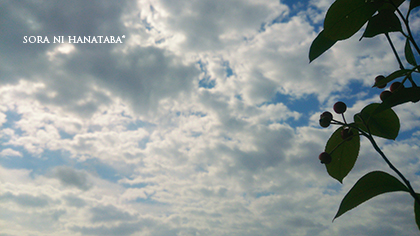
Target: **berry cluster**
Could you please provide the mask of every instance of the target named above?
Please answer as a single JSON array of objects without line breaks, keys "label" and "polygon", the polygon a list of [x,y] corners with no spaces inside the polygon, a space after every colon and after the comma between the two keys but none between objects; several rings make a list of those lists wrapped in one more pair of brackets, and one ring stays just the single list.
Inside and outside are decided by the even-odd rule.
[{"label": "berry cluster", "polygon": [[[325,111],[320,116],[319,122],[320,126],[325,128],[330,126],[332,124],[339,124],[343,125],[343,123],[337,121],[333,119],[333,115],[331,112]],[[347,109],[347,105],[343,102],[339,101],[334,104],[333,109],[335,113],[343,115],[344,123],[345,124],[347,124],[344,117],[344,113],[345,113]],[[345,127],[341,132],[341,138],[345,141],[349,141],[352,139],[353,135],[353,131],[349,127]],[[327,164],[331,163],[332,159],[331,155],[326,152],[324,152],[319,155],[319,160],[320,160],[322,164]]]},{"label": "berry cluster", "polygon": [[[400,82],[396,82],[392,83],[389,89],[390,90],[384,90],[380,95],[380,97],[381,101],[385,101],[388,98],[396,91],[404,88],[404,85]],[[375,82],[378,83],[386,78],[382,75],[380,75],[375,78]],[[386,87],[387,84],[385,82],[385,84],[378,86],[377,87],[381,89]]]},{"label": "berry cluster", "polygon": [[[325,128],[329,127],[329,126],[333,120],[333,116],[331,112],[325,111],[320,116],[320,118],[319,122],[320,126]],[[333,107],[334,111],[338,114],[342,114],[347,110],[347,106],[344,102],[338,101],[340,102],[336,102]]]}]

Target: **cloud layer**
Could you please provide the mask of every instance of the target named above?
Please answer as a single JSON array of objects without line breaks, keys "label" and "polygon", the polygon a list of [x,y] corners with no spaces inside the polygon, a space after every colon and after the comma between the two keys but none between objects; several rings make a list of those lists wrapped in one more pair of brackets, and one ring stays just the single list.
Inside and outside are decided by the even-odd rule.
[{"label": "cloud layer", "polygon": [[[315,62],[308,64],[308,48],[320,29],[325,12],[332,1],[209,1],[128,0],[124,1],[9,1],[0,10],[0,20],[4,26],[0,32],[0,125],[0,225],[3,235],[300,235],[412,235],[418,230],[413,218],[412,199],[407,194],[397,193],[381,196],[355,209],[331,223],[342,198],[355,182],[368,171],[379,168],[390,171],[364,140],[360,157],[353,171],[341,185],[329,177],[317,158],[333,129],[321,129],[318,125],[319,113],[330,109],[336,100],[343,100],[349,105],[348,118],[369,103],[379,101],[379,90],[369,89],[376,75],[390,73],[389,68],[398,68],[384,38],[358,41],[357,35],[348,41],[339,43]],[[396,142],[378,141],[390,158],[410,180],[416,190],[420,188],[418,154],[419,126],[417,104],[397,108],[402,124],[402,137]],[[112,44],[52,43],[54,36],[124,36],[121,43]],[[23,36],[47,36],[51,43],[23,43]],[[403,40],[395,36],[395,44],[403,49]]]}]

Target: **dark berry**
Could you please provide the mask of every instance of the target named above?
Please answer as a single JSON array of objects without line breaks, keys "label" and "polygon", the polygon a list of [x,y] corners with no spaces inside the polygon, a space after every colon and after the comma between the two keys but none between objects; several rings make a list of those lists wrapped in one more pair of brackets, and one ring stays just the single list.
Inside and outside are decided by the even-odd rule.
[{"label": "dark berry", "polygon": [[[385,76],[381,75],[377,76],[375,79],[375,83],[379,83],[381,81],[385,79]],[[386,87],[386,83],[384,84],[376,87],[381,88],[385,88]]]},{"label": "dark berry", "polygon": [[353,135],[353,131],[349,128],[344,128],[341,132],[341,138],[344,140],[349,141],[351,140]]},{"label": "dark berry", "polygon": [[326,111],[324,112],[320,115],[320,119],[321,118],[325,117],[331,120],[333,119],[333,116],[331,112]]},{"label": "dark berry", "polygon": [[404,85],[402,83],[398,82],[395,82],[391,84],[390,89],[391,92],[395,92],[396,90],[404,88]]},{"label": "dark berry", "polygon": [[336,113],[341,114],[345,112],[347,108],[346,104],[343,102],[340,101],[335,103],[333,108]]},{"label": "dark berry", "polygon": [[321,114],[319,122],[320,126],[325,128],[329,126],[331,123],[333,116],[330,112],[325,112]]},{"label": "dark berry", "polygon": [[331,120],[326,117],[322,118],[319,120],[319,122],[320,126],[324,128],[330,127],[328,126],[331,124]]},{"label": "dark berry", "polygon": [[384,90],[386,91],[381,92],[380,97],[381,101],[384,101],[392,95],[392,92],[388,90]]},{"label": "dark berry", "polygon": [[327,164],[331,163],[332,159],[331,155],[326,152],[322,152],[319,156],[319,160],[320,160],[322,164]]}]

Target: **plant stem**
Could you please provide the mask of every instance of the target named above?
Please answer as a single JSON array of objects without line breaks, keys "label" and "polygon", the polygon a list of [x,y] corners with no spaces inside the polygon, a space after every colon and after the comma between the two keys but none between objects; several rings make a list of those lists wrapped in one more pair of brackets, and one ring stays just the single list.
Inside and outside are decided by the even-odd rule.
[{"label": "plant stem", "polygon": [[367,135],[365,135],[369,140],[373,146],[375,150],[379,153],[391,169],[395,172],[396,172],[399,177],[403,180],[407,187],[410,193],[417,203],[418,204],[420,205],[420,199],[415,192],[410,183],[398,169],[392,164],[379,147],[370,133]]},{"label": "plant stem", "polygon": [[[408,11],[406,17],[404,17],[402,13],[399,9],[394,3],[395,2],[390,1],[390,4],[392,4],[403,21],[407,31],[408,35],[401,31],[402,34],[412,43],[416,50],[419,55],[420,53],[420,49],[415,41],[410,28],[408,20],[409,15],[411,10]],[[417,87],[410,74],[408,77],[408,78],[411,83],[413,87]],[[386,34],[387,37],[389,42],[391,43],[391,47],[393,48],[394,54],[396,54],[395,48],[393,46],[388,34]],[[400,65],[400,69],[402,69],[401,66],[402,65],[401,62],[397,56],[397,60],[399,60]]]},{"label": "plant stem", "polygon": [[344,113],[342,113],[342,117],[345,124],[347,125],[346,119],[345,118]]},{"label": "plant stem", "polygon": [[410,193],[410,194],[420,206],[420,199],[415,192],[410,183],[400,171],[392,164],[379,147],[373,137],[370,131],[369,127],[364,120],[361,115],[358,115],[361,120],[367,129],[368,132],[363,132],[359,127],[359,131],[361,131],[361,134],[368,138],[374,148],[381,156],[391,169],[395,172],[396,172],[399,177],[403,180],[407,187]]},{"label": "plant stem", "polygon": [[411,83],[413,88],[414,87],[418,87],[417,86],[413,79],[412,78],[411,74],[408,75],[408,79]]},{"label": "plant stem", "polygon": [[408,35],[408,38],[412,43],[418,53],[420,54],[420,49],[414,40],[414,38],[411,32],[411,31],[408,20],[409,15],[410,13],[410,9],[407,13],[407,15],[405,18],[402,13],[399,9],[393,2],[394,1],[390,1],[390,4],[392,4],[403,21],[405,26],[406,26],[407,31]]},{"label": "plant stem", "polygon": [[407,30],[409,38],[408,38],[411,42],[415,48],[418,54],[420,54],[420,49],[416,42],[415,41],[412,34],[409,26],[408,25],[407,23]]},{"label": "plant stem", "polygon": [[401,70],[405,69],[401,61],[395,48],[393,44],[391,39],[390,38],[388,33],[385,33],[385,35],[388,41],[389,42],[394,54],[395,55],[398,62]]}]

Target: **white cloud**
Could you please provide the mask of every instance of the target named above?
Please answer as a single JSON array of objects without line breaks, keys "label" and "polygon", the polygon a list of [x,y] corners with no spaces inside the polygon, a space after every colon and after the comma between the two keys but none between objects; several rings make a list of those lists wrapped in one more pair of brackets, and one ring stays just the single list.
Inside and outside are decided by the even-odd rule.
[{"label": "white cloud", "polygon": [[8,149],[4,149],[0,152],[0,156],[6,157],[10,157],[15,156],[22,157],[22,154],[18,151],[14,150],[10,148],[6,148]]},{"label": "white cloud", "polygon": [[148,20],[150,24],[169,38],[173,36],[177,36],[183,39],[180,43],[180,46],[174,45],[174,47],[180,47],[189,51],[207,51],[224,50],[226,46],[234,45],[242,41],[243,37],[252,37],[260,29],[261,25],[269,22],[278,17],[284,17],[288,11],[288,7],[275,1],[238,1],[234,0],[228,1],[184,1],[175,3],[171,1],[163,1],[140,1],[140,5],[141,9],[148,9],[152,5],[153,11],[142,10],[142,16]]},{"label": "white cloud", "polygon": [[[331,1],[310,1],[308,10],[270,0],[252,1],[189,1],[141,0],[120,2],[104,1],[41,4],[29,2],[23,7],[9,1],[0,17],[8,26],[0,33],[5,38],[0,49],[0,100],[1,148],[0,171],[0,223],[6,234],[17,235],[24,230],[24,234],[95,235],[279,235],[411,235],[417,230],[412,215],[412,198],[400,193],[390,194],[368,202],[330,223],[343,196],[359,178],[372,169],[388,169],[364,139],[358,162],[342,186],[330,177],[317,158],[334,128],[322,129],[318,126],[319,113],[339,99],[349,99],[349,119],[365,105],[379,98],[368,91],[352,91],[355,81],[364,86],[370,86],[375,76],[396,67],[392,54],[383,52],[388,46],[385,40],[379,39],[357,41],[357,36],[346,42],[342,42],[309,65],[307,55],[311,41],[316,35],[314,23],[319,23]],[[417,189],[420,185],[417,174],[418,135],[393,143],[379,139],[379,144]],[[21,37],[28,34],[52,35],[127,35],[124,44],[70,44],[21,44]],[[418,126],[416,111],[404,106],[396,108],[401,117],[403,132]],[[395,39],[401,51],[402,40]]]}]

